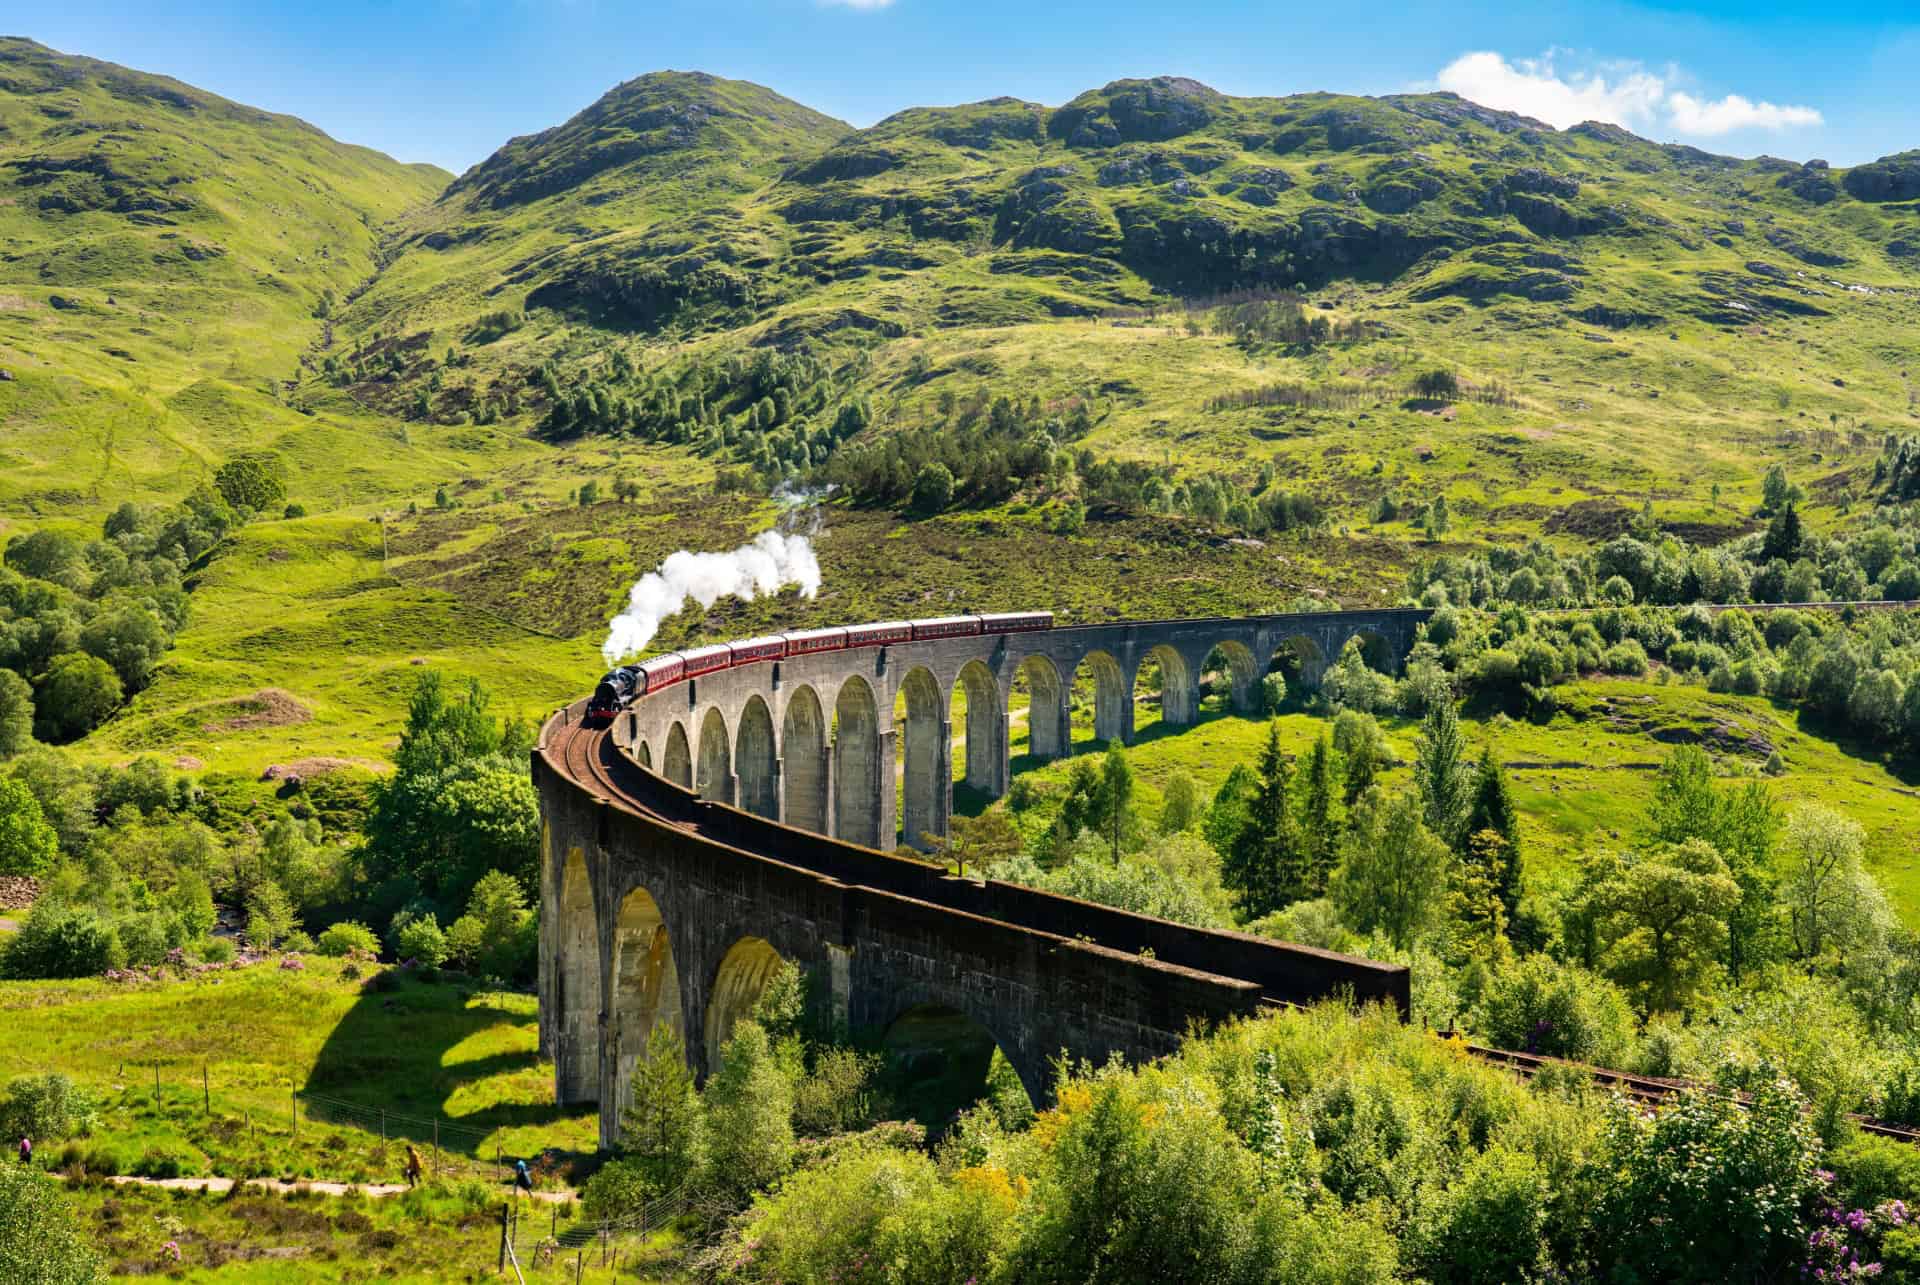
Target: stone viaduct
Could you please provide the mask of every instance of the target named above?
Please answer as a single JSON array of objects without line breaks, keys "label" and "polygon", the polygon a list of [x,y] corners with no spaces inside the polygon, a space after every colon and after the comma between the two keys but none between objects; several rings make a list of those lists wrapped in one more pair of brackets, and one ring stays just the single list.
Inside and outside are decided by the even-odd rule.
[{"label": "stone viaduct", "polygon": [[[605,731],[582,724],[583,701],[551,717],[532,756],[543,816],[540,1045],[554,1059],[559,1100],[599,1103],[603,1144],[614,1142],[634,1067],[657,1020],[682,1033],[692,1067],[702,1075],[782,959],[823,970],[834,1011],[854,1029],[883,1030],[909,1010],[957,1013],[985,1028],[1038,1102],[1045,1100],[1054,1057],[1147,1059],[1173,1050],[1191,1027],[1342,993],[1408,1010],[1405,969],[1229,932],[1195,929],[1003,883],[952,877],[939,865],[891,853],[898,836],[944,835],[951,811],[956,732],[964,737],[964,782],[991,797],[1008,788],[1016,677],[1026,681],[1031,754],[1045,760],[1072,750],[1068,697],[1077,678],[1092,688],[1095,738],[1133,740],[1135,681],[1157,665],[1162,721],[1177,727],[1197,718],[1203,670],[1226,673],[1235,705],[1247,708],[1268,665],[1290,654],[1310,682],[1357,636],[1378,666],[1397,667],[1426,611],[1377,611],[1081,626],[815,653],[716,670],[639,699]],[[967,710],[958,730],[949,714],[957,695]]]}]

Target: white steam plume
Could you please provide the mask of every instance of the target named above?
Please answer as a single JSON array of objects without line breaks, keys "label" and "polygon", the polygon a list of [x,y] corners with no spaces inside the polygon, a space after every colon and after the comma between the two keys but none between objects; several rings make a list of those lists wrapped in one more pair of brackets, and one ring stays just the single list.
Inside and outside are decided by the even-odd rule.
[{"label": "white steam plume", "polygon": [[722,596],[731,595],[745,602],[793,584],[804,598],[815,597],[821,584],[821,571],[809,537],[770,530],[729,553],[676,551],[632,587],[627,607],[611,621],[609,634],[601,650],[609,666],[644,649],[654,637],[663,621],[681,610],[690,599],[709,609]]}]

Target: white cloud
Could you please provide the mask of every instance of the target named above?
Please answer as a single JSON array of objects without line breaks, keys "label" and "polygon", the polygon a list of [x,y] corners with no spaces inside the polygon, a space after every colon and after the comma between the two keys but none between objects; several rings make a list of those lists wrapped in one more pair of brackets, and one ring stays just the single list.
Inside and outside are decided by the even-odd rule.
[{"label": "white cloud", "polygon": [[1763,101],[1756,103],[1736,94],[1714,101],[1701,101],[1683,92],[1675,91],[1669,95],[1669,107],[1674,127],[1683,134],[1717,135],[1741,129],[1756,128],[1774,130],[1823,124],[1820,111],[1804,106],[1782,106]]},{"label": "white cloud", "polygon": [[1461,55],[1439,72],[1436,85],[1484,106],[1520,113],[1563,129],[1588,119],[1617,124],[1632,129],[1666,128],[1683,135],[1716,136],[1743,129],[1779,130],[1823,123],[1819,111],[1806,106],[1783,106],[1733,95],[1716,100],[1702,99],[1675,87],[1677,72],[1656,73],[1635,62],[1559,72],[1552,52],[1538,59],[1508,59],[1495,52],[1477,51]]}]

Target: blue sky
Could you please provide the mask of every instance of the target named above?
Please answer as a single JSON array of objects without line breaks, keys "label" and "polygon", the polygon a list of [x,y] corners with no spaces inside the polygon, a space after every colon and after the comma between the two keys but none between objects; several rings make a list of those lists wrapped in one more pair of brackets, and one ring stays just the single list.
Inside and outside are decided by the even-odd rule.
[{"label": "blue sky", "polygon": [[646,0],[34,0],[0,16],[0,26],[58,48],[167,74],[250,104],[301,116],[340,138],[459,172],[512,136],[557,124],[621,80],[658,68],[697,69],[756,81],[859,126],[907,106],[964,102],[1004,93],[1053,105],[1120,76],[1187,74],[1233,94],[1277,94],[1319,89],[1375,94],[1441,87],[1565,126],[1585,117],[1612,119],[1646,136],[1729,152],[1855,163],[1920,144],[1920,115],[1911,108],[1920,52],[1920,7],[1877,0],[1823,4],[1797,0],[1493,3],[1321,4],[1211,0]]}]

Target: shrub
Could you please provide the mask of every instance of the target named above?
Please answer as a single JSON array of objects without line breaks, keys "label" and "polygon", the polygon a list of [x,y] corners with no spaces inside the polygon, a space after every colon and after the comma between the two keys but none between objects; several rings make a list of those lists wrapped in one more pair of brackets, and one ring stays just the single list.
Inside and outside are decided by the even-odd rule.
[{"label": "shrub", "polygon": [[34,907],[18,933],[5,947],[0,959],[0,968],[7,976],[24,979],[92,977],[125,963],[125,952],[113,928],[92,912],[42,901]]},{"label": "shrub", "polygon": [[1469,1160],[1464,1172],[1445,1192],[1429,1212],[1421,1238],[1429,1276],[1435,1285],[1537,1279],[1545,1256],[1542,1234],[1546,1220],[1547,1184],[1539,1163],[1533,1157],[1496,1145]]},{"label": "shrub", "polygon": [[581,1192],[582,1207],[587,1218],[597,1221],[625,1218],[639,1212],[647,1203],[664,1192],[650,1173],[650,1167],[637,1161],[616,1158],[605,1164],[588,1182]]},{"label": "shrub", "polygon": [[5,1097],[0,1100],[0,1138],[13,1140],[23,1136],[38,1140],[62,1139],[88,1134],[94,1125],[95,1109],[92,1100],[63,1073],[18,1076],[9,1083]]},{"label": "shrub", "polygon": [[802,1134],[831,1134],[861,1128],[873,1122],[877,1098],[872,1086],[882,1064],[878,1055],[845,1048],[828,1048],[820,1052],[811,1071],[796,1084],[794,1094],[793,1124]]},{"label": "shrub", "polygon": [[1602,657],[1602,666],[1608,674],[1619,676],[1643,676],[1648,670],[1648,659],[1644,648],[1636,640],[1626,639],[1606,649]]},{"label": "shrub", "polygon": [[395,942],[395,953],[401,961],[412,960],[421,965],[436,967],[446,962],[450,954],[446,937],[432,914],[408,920],[397,932]]},{"label": "shrub", "polygon": [[164,1179],[195,1175],[200,1167],[194,1156],[181,1145],[170,1143],[160,1143],[148,1148],[135,1163],[132,1169],[133,1175]]},{"label": "shrub", "polygon": [[75,1285],[102,1279],[102,1266],[81,1221],[69,1208],[56,1182],[25,1166],[0,1166],[0,1280],[49,1285]]},{"label": "shrub", "polygon": [[218,937],[208,937],[201,942],[198,948],[198,955],[204,963],[226,963],[231,961],[236,953],[234,942],[230,938]]},{"label": "shrub", "polygon": [[1800,1097],[1785,1082],[1764,1082],[1754,1089],[1747,1110],[1730,1094],[1690,1090],[1677,1095],[1649,1117],[1621,1102],[1612,1107],[1607,1160],[1609,1172],[1595,1216],[1595,1248],[1602,1279],[1697,1280],[1709,1264],[1712,1280],[1784,1279],[1807,1243],[1800,1213],[1811,1205],[1820,1185],[1814,1169],[1820,1151]]},{"label": "shrub", "polygon": [[379,946],[378,939],[372,931],[364,925],[354,921],[343,921],[330,926],[318,937],[317,948],[320,954],[333,958],[343,958],[357,951],[377,956]]},{"label": "shrub", "polygon": [[1533,955],[1500,970],[1486,988],[1473,1018],[1474,1029],[1496,1047],[1570,1058],[1606,1066],[1621,1066],[1628,1058],[1633,1041],[1634,1017],[1626,997],[1616,985],[1573,964],[1561,964],[1543,955]]}]

